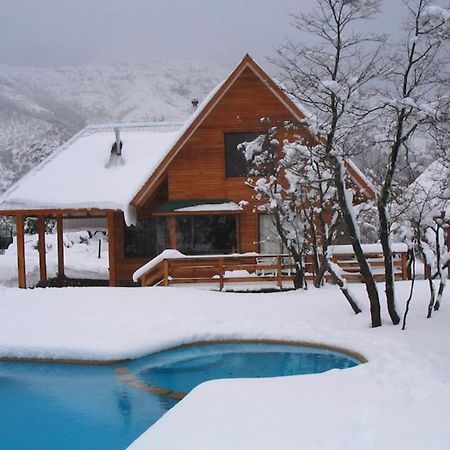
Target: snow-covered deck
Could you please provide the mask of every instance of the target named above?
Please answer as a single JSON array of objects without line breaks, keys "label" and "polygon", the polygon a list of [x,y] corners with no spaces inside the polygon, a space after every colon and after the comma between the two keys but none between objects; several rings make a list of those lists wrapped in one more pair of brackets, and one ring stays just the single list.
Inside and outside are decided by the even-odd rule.
[{"label": "snow-covered deck", "polygon": [[[156,285],[161,283],[165,286],[183,283],[194,283],[206,285],[216,284],[216,288],[222,290],[228,285],[241,283],[257,283],[261,284],[268,283],[279,289],[291,287],[294,278],[295,264],[290,255],[262,254],[254,253],[214,255],[185,255],[176,250],[167,249],[138,269],[133,275],[133,280],[143,286]],[[343,277],[348,281],[362,281],[360,270],[351,245],[336,245],[331,248],[333,262],[341,268]],[[365,244],[363,249],[374,277],[378,281],[383,281],[385,276],[384,262],[381,244]],[[407,245],[402,243],[392,244],[394,274],[397,279],[408,280],[407,267]],[[310,257],[305,264],[305,280],[314,280],[314,267]],[[247,290],[248,286],[242,289]]]},{"label": "snow-covered deck", "polygon": [[[348,370],[334,370],[323,374],[270,379],[220,380],[200,385],[137,440],[129,449],[136,450],[247,450],[300,449],[329,450],[447,450],[450,439],[450,346],[450,303],[449,292],[445,292],[441,310],[426,320],[427,283],[418,281],[406,332],[385,322],[381,328],[371,329],[363,285],[351,285],[364,313],[356,317],[335,287],[271,294],[231,294],[174,287],[138,289],[122,288],[85,288],[26,290],[0,288],[0,356],[94,359],[117,359],[137,357],[180,344],[213,339],[274,339],[304,341],[339,346],[363,354],[369,362]],[[403,310],[410,282],[398,282],[397,287],[399,312]]]}]

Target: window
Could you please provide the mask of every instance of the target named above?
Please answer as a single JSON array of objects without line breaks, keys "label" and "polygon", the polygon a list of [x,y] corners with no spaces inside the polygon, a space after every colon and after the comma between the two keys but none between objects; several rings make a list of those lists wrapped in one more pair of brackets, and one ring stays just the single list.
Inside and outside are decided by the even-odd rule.
[{"label": "window", "polygon": [[150,259],[156,256],[164,250],[169,247],[168,228],[166,218],[151,218],[149,219],[139,219],[135,226],[124,226],[124,253],[126,258],[146,258]]},{"label": "window", "polygon": [[237,251],[237,234],[236,217],[229,215],[206,216],[201,215],[197,216],[182,216],[177,218],[177,249],[181,252],[188,255],[209,254],[223,254],[232,253]]},{"label": "window", "polygon": [[243,148],[238,148],[241,143],[246,142],[250,142],[254,140],[264,132],[248,132],[244,133],[226,133],[224,138],[225,140],[225,155],[226,177],[248,177],[251,164],[246,160]]},{"label": "window", "polygon": [[288,253],[287,249],[282,242],[273,219],[269,214],[259,214],[258,218],[259,220],[259,243],[260,253],[265,254],[281,254]]}]

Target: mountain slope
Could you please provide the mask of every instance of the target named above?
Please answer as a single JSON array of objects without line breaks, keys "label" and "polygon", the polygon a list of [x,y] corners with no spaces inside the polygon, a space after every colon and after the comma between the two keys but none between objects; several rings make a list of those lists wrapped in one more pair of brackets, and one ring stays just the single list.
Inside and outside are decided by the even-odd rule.
[{"label": "mountain slope", "polygon": [[150,64],[125,64],[95,65],[76,67],[42,68],[20,67],[0,65],[0,192],[3,190],[85,125],[108,122],[136,122],[174,120],[181,121],[186,119],[192,111],[191,98],[202,99],[227,74],[223,68],[206,61],[190,61],[164,62],[156,61]]}]

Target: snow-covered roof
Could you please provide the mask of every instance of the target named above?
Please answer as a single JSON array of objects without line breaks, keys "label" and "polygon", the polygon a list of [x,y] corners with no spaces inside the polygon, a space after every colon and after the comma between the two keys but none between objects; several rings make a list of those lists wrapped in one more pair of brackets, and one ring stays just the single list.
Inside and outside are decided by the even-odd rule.
[{"label": "snow-covered roof", "polygon": [[111,152],[111,148],[115,141],[114,125],[87,127],[64,144],[0,197],[0,209],[16,210],[23,209],[70,209],[87,208],[116,209],[124,211],[129,223],[133,221],[130,203],[134,196],[161,162],[179,137],[181,125],[172,123],[161,123],[149,125],[120,125],[120,137],[123,144],[122,153],[123,164],[107,167]]},{"label": "snow-covered roof", "polygon": [[[64,144],[14,185],[0,197],[0,210],[84,209],[89,208],[123,210],[127,224],[135,223],[135,206],[146,196],[146,191],[158,178],[160,172],[164,170],[196,128],[229,88],[245,67],[250,66],[267,86],[292,113],[300,118],[304,113],[277,86],[247,54],[242,61],[225,80],[213,89],[187,121],[183,124],[166,123],[148,124],[113,124],[87,127]],[[109,165],[111,148],[115,141],[114,127],[119,127],[123,144],[122,157],[117,159],[119,164]],[[358,170],[357,175],[365,181],[369,189],[373,188]]]},{"label": "snow-covered roof", "polygon": [[[205,108],[224,82],[220,82],[201,103],[185,123],[104,124],[86,127],[65,143],[4,193],[0,198],[0,210],[78,209],[91,208],[123,210],[127,224],[133,224],[136,219],[135,209],[131,204],[132,200],[174,146]],[[115,141],[114,127],[119,128],[121,140],[123,144],[122,155],[124,163],[108,167],[112,146]]]},{"label": "snow-covered roof", "polygon": [[447,218],[450,217],[450,187],[449,183],[450,175],[450,166],[440,160],[436,160],[409,186],[402,199],[402,206],[406,208],[408,214],[413,217],[417,218],[427,216],[431,219],[438,216],[443,212]]}]

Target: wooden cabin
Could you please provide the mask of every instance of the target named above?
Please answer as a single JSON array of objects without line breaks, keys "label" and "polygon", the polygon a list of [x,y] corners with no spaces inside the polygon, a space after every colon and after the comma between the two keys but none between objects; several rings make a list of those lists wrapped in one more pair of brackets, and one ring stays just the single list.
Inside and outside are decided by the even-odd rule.
[{"label": "wooden cabin", "polygon": [[[304,124],[304,116],[300,109],[256,63],[247,54],[225,81],[213,90],[185,124],[156,124],[145,126],[119,126],[120,146],[112,126],[90,127],[79,133],[0,197],[0,215],[15,216],[17,232],[19,286],[26,287],[23,222],[25,217],[38,218],[41,281],[46,281],[45,240],[44,223],[50,218],[57,218],[59,275],[64,276],[63,219],[103,217],[107,220],[109,247],[109,280],[111,286],[130,284],[134,271],[169,247],[188,255],[230,254],[252,252],[275,252],[275,247],[260,237],[269,233],[270,224],[267,218],[253,211],[253,190],[244,184],[247,174],[244,156],[235,151],[240,142],[252,140],[263,132],[260,118],[269,117],[273,123],[288,121]],[[374,197],[373,188],[350,162],[347,169],[355,185],[368,197]],[[315,139],[304,126],[301,132],[305,138]],[[238,206],[243,199],[251,205],[245,208]]]}]

